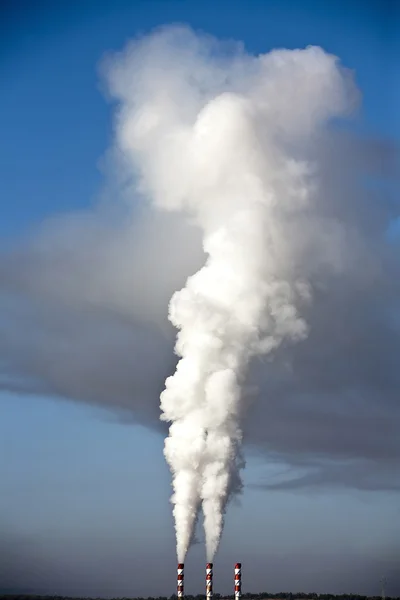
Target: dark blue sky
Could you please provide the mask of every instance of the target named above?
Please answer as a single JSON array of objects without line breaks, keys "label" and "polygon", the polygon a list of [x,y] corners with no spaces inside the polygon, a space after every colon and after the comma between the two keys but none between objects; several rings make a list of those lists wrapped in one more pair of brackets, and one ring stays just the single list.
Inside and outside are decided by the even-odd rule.
[{"label": "dark blue sky", "polygon": [[[5,243],[13,242],[55,214],[89,208],[99,201],[105,185],[105,157],[112,140],[112,105],[105,96],[98,65],[107,52],[121,49],[127,40],[159,25],[180,22],[222,38],[242,40],[250,53],[266,52],[275,47],[297,48],[315,44],[340,57],[344,65],[354,70],[364,103],[353,129],[375,139],[399,142],[400,124],[394,112],[400,98],[394,75],[398,65],[400,31],[398,2],[381,0],[230,0],[23,1],[3,2],[0,9],[0,72],[2,87],[0,98],[0,232]],[[34,395],[0,392],[0,588],[53,594],[124,595],[172,594],[175,584],[175,558],[173,525],[169,501],[170,477],[162,455],[162,435],[128,422],[121,423],[113,414],[69,399],[60,400],[46,394]],[[231,572],[234,561],[243,560],[245,590],[289,590],[378,593],[381,574],[389,575],[388,593],[400,594],[399,544],[400,520],[398,492],[341,489],[268,492],[247,487],[240,506],[231,506],[215,573],[215,588],[225,592],[231,589]],[[192,549],[188,558],[187,592],[202,591],[204,551],[200,544]],[[247,484],[266,476],[271,468],[258,456],[249,456],[244,480]]]}]

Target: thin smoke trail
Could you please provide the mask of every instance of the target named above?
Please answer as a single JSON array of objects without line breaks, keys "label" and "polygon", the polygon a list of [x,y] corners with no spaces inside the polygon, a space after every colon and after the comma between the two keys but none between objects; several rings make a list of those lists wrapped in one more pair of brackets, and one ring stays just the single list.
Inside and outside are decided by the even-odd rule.
[{"label": "thin smoke trail", "polygon": [[296,260],[304,249],[291,241],[297,226],[313,231],[309,215],[319,195],[313,175],[316,169],[302,153],[330,118],[345,113],[349,103],[349,80],[336,58],[315,47],[295,51],[279,50],[255,57],[246,54],[240,45],[223,44],[207,36],[198,36],[186,28],[166,28],[131,45],[111,70],[111,89],[121,102],[117,128],[119,148],[134,167],[139,192],[163,210],[179,210],[202,230],[205,265],[187,280],[185,287],[173,295],[169,307],[169,319],[178,331],[175,350],[179,358],[175,373],[167,379],[161,398],[161,419],[171,423],[164,453],[172,473],[174,511],[178,560],[183,563],[192,538],[199,509],[203,509],[208,561],[212,562],[221,538],[225,509],[240,469],[241,427],[245,412],[241,394],[252,357],[270,354],[285,340],[295,342],[305,338],[309,328],[299,312],[303,303],[311,301],[311,289]]}]

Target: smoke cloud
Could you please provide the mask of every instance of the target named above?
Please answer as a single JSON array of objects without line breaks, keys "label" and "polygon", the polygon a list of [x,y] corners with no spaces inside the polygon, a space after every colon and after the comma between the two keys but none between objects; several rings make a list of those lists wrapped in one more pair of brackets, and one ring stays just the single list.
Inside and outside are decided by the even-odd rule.
[{"label": "smoke cloud", "polygon": [[348,112],[354,93],[347,74],[335,58],[314,47],[296,51],[278,50],[256,57],[248,56],[240,46],[228,47],[209,38],[195,36],[186,29],[165,30],[130,47],[110,70],[111,92],[120,100],[116,142],[137,175],[139,189],[157,208],[182,212],[200,228],[206,264],[187,280],[185,287],[173,295],[169,307],[169,320],[179,330],[175,350],[180,359],[174,375],[168,378],[161,399],[162,419],[171,423],[164,451],[173,475],[173,498],[178,560],[184,561],[191,540],[200,504],[203,510],[208,560],[213,560],[221,537],[224,513],[234,481],[239,480],[243,409],[242,390],[251,357],[270,354],[285,341],[299,341],[307,336],[307,324],[299,314],[298,305],[309,302],[313,292],[309,284],[310,270],[344,270],[339,247],[346,247],[348,231],[328,214],[315,219],[314,207],[324,190],[318,188],[317,164],[310,160],[309,151],[317,135],[331,118]]},{"label": "smoke cloud", "polygon": [[[39,232],[1,254],[0,383],[3,389],[55,395],[118,408],[147,426],[162,428],[157,400],[161,393],[162,419],[171,424],[164,452],[172,470],[178,558],[184,560],[199,510],[203,509],[208,559],[215,555],[222,530],[224,511],[231,495],[240,489],[241,437],[254,449],[294,468],[295,478],[259,484],[270,489],[327,483],[370,489],[399,489],[398,393],[399,377],[395,359],[400,349],[397,310],[400,275],[395,242],[388,243],[386,233],[398,212],[389,189],[370,186],[364,177],[393,177],[393,147],[368,140],[360,140],[332,127],[331,120],[348,114],[359,98],[352,79],[336,58],[315,47],[295,51],[279,50],[255,57],[247,54],[239,44],[221,42],[181,27],[166,28],[129,45],[124,52],[107,60],[104,67],[111,95],[117,102],[115,155],[123,175],[122,211],[109,204],[93,213],[64,216],[46,223]],[[168,302],[170,323],[179,330],[175,346],[178,361],[174,375],[174,332],[166,321]]]}]

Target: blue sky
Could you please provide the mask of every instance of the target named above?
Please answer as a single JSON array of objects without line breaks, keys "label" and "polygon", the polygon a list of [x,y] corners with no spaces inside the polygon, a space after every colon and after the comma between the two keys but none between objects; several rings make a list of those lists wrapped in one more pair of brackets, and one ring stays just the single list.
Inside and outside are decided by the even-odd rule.
[{"label": "blue sky", "polygon": [[[399,142],[400,124],[393,111],[400,91],[394,86],[395,54],[399,49],[399,13],[395,14],[395,1],[238,0],[217,2],[210,0],[155,0],[60,2],[4,2],[0,17],[0,71],[3,88],[0,97],[0,231],[4,244],[19,238],[53,214],[94,206],[105,186],[104,158],[112,140],[112,107],[103,93],[98,64],[107,52],[121,49],[129,38],[163,24],[181,22],[219,37],[242,40],[250,53],[266,52],[275,47],[297,48],[313,44],[339,56],[345,66],[354,69],[363,97],[363,108],[353,127],[367,136]],[[6,541],[0,555],[5,588],[42,593],[106,595],[171,595],[175,585],[175,558],[173,525],[169,501],[170,476],[162,455],[163,437],[144,428],[118,420],[112,413],[77,402],[5,392],[0,393],[0,475],[3,491],[0,497],[0,536]],[[365,492],[348,490],[280,491],[268,492],[247,487],[239,505],[230,507],[216,572],[216,588],[230,592],[232,563],[243,560],[245,589],[377,593],[381,574],[389,574],[388,592],[400,594],[400,581],[395,579],[400,523],[398,492]],[[187,592],[202,591],[204,554],[203,545],[194,546],[188,557]],[[249,455],[245,478],[246,484],[268,474],[269,465]],[[146,561],[158,564],[159,582],[154,575],[154,564],[148,571]]]}]

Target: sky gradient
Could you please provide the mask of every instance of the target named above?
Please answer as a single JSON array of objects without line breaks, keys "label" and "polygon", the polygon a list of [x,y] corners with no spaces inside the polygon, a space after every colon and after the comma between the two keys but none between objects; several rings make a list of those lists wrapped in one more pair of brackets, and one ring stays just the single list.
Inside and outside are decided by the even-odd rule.
[{"label": "sky gradient", "polygon": [[[400,123],[394,109],[400,96],[394,80],[400,25],[396,2],[254,0],[227,2],[169,0],[87,2],[4,2],[0,11],[0,70],[3,84],[0,99],[0,168],[1,300],[5,316],[0,318],[3,341],[0,345],[0,475],[3,492],[0,499],[0,591],[99,596],[169,595],[175,591],[175,546],[170,497],[170,475],[162,453],[164,435],[157,423],[159,387],[173,368],[174,359],[153,353],[154,347],[170,348],[157,331],[144,332],[126,318],[124,306],[115,320],[111,303],[59,321],[57,310],[52,321],[45,304],[13,328],[7,312],[14,301],[9,274],[35,272],[35,264],[23,257],[26,240],[39,228],[52,227],[63,214],[90,210],[99,203],[111,201],[113,191],[108,154],[113,138],[113,107],[105,89],[100,64],[108,52],[120,50],[129,39],[161,25],[179,22],[221,38],[241,39],[250,53],[267,52],[275,47],[295,48],[315,44],[339,56],[344,65],[354,70],[363,105],[352,126],[357,138],[372,140],[372,160],[380,190],[387,184],[391,198],[393,182],[382,181],[400,138]],[[380,593],[379,578],[388,576],[387,594],[400,595],[399,447],[396,438],[399,420],[398,381],[395,360],[399,334],[383,338],[357,338],[369,345],[375,340],[389,350],[370,385],[382,398],[382,412],[368,412],[361,403],[342,429],[343,437],[330,440],[325,416],[313,408],[290,421],[277,410],[269,435],[279,450],[279,428],[285,423],[293,442],[292,456],[302,449],[301,431],[307,436],[306,451],[316,453],[331,446],[333,459],[354,451],[355,457],[375,460],[374,474],[326,469],[319,480],[264,490],[280,469],[255,443],[246,447],[245,489],[239,502],[229,507],[224,535],[215,565],[215,591],[231,593],[233,563],[243,561],[243,591],[295,591]],[[203,589],[205,555],[203,542],[192,547],[187,558],[186,592],[199,594]],[[152,399],[130,415],[130,394]],[[363,381],[369,383],[370,357],[360,346],[360,361],[364,360]],[[169,298],[166,291],[155,299],[143,298],[155,311]],[[130,335],[143,339],[144,356],[138,357]],[[182,272],[199,258],[176,257]],[[102,374],[111,364],[112,379],[103,381]],[[82,250],[91,257],[91,236]],[[129,274],[130,256],[120,267]],[[62,340],[66,349],[51,344],[52,339]],[[10,247],[16,262],[6,262]],[[137,371],[132,383],[130,362]],[[100,355],[93,350],[98,346],[106,348]],[[300,381],[310,378],[305,368]],[[292,460],[290,469],[302,468]],[[342,364],[335,376],[344,374]],[[66,362],[59,361],[65,349]],[[302,430],[301,418],[308,422]]]}]

